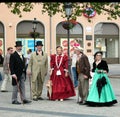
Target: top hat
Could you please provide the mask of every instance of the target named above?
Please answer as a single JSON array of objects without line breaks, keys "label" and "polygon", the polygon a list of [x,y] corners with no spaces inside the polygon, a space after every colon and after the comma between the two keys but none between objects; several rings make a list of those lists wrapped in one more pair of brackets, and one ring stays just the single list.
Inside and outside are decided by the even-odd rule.
[{"label": "top hat", "polygon": [[16,43],[15,47],[22,46],[22,42],[20,41],[16,41]]},{"label": "top hat", "polygon": [[79,46],[75,47],[75,50],[77,50],[81,52],[83,52],[83,48]]},{"label": "top hat", "polygon": [[37,41],[36,44],[36,46],[43,46],[42,41]]}]

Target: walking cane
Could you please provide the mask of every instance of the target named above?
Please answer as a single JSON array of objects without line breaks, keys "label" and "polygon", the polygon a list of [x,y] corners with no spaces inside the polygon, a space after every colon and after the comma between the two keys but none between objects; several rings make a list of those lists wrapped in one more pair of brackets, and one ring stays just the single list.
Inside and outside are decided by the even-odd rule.
[{"label": "walking cane", "polygon": [[77,91],[78,89],[77,94],[77,103],[79,103],[79,79],[78,81],[78,87]]},{"label": "walking cane", "polygon": [[78,87],[77,96],[77,103],[79,103],[79,89]]},{"label": "walking cane", "polygon": [[19,84],[17,78],[16,80],[18,91],[19,92],[22,104],[25,104],[23,102],[21,89],[20,90]]},{"label": "walking cane", "polygon": [[31,88],[31,75],[27,76],[29,77],[29,81],[30,89],[30,98],[32,101],[32,97]]}]

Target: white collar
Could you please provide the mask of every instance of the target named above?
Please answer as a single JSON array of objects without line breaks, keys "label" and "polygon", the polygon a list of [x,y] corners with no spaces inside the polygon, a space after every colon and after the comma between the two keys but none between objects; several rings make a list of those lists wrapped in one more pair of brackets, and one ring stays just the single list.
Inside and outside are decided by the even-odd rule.
[{"label": "white collar", "polygon": [[20,51],[21,52],[17,51],[16,52],[20,55],[22,55],[22,52]]},{"label": "white collar", "polygon": [[58,65],[57,56],[60,56],[58,55],[57,54],[55,61],[57,67],[59,70],[59,68],[62,62],[63,56],[64,55],[61,55],[62,57],[61,56],[60,61]]}]

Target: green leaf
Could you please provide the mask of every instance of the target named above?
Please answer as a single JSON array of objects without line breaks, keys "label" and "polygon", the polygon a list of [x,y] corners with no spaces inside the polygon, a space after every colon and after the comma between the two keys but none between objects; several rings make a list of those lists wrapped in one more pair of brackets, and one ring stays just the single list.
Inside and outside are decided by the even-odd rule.
[{"label": "green leaf", "polygon": [[[42,6],[42,11],[41,9],[42,14],[48,13],[47,14],[52,17],[53,16],[57,14],[58,13],[62,14],[61,15],[61,17],[66,18],[64,6],[64,2],[39,2],[35,3],[29,2],[7,2],[5,3],[13,14],[16,14],[20,16],[18,17],[22,17],[22,11],[25,12],[31,12],[31,11],[34,7],[35,4],[41,4]],[[120,17],[120,4],[119,2],[115,3],[107,2],[72,2],[72,7],[73,11],[71,17],[73,18],[82,17],[82,14],[85,8],[86,9],[88,7],[92,7],[92,8],[97,11],[95,12],[99,15],[104,14],[108,14],[108,19],[116,19]],[[87,14],[90,15],[92,11],[87,11]],[[88,22],[90,21],[88,18]]]}]

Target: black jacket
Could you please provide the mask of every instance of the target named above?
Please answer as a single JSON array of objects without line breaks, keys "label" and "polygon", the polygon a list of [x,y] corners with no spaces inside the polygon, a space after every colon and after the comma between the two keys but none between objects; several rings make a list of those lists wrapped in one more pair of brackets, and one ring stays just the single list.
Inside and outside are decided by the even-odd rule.
[{"label": "black jacket", "polygon": [[96,67],[97,68],[101,70],[107,70],[105,71],[109,72],[109,69],[106,61],[102,60],[101,61],[97,66],[95,62],[93,62],[93,67],[92,72],[95,72]]},{"label": "black jacket", "polygon": [[[25,74],[25,59],[23,55],[22,58],[23,56],[23,61],[20,57],[19,54],[15,51],[12,55],[11,53],[10,59],[10,63],[9,63],[11,74],[11,75],[15,74],[17,77],[19,82],[20,76],[21,78],[23,71]],[[14,78],[12,80],[12,85],[16,85],[16,82]]]}]

